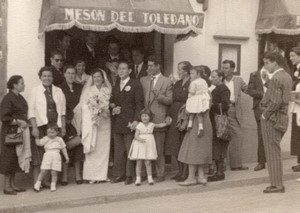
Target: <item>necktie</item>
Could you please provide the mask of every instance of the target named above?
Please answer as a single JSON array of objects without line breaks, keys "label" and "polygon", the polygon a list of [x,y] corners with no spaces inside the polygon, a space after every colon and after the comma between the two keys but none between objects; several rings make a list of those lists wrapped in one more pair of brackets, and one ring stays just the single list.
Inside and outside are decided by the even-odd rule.
[{"label": "necktie", "polygon": [[122,91],[125,84],[125,82],[123,81],[121,81],[120,86],[120,91]]},{"label": "necktie", "polygon": [[135,68],[135,77],[137,78],[139,73],[138,72],[138,67],[140,66],[136,65]]},{"label": "necktie", "polygon": [[151,95],[153,88],[154,84],[155,76],[151,76],[150,86],[149,90],[148,99],[148,109],[150,106],[150,101]]}]

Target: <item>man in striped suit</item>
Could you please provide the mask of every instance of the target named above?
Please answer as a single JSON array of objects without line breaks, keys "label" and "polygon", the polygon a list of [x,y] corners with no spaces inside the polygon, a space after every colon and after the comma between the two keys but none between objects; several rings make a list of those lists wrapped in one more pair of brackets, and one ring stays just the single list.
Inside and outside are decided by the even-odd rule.
[{"label": "man in striped suit", "polygon": [[261,119],[263,139],[269,174],[271,185],[262,192],[267,193],[281,193],[285,191],[282,178],[283,174],[282,168],[281,153],[280,142],[288,126],[288,106],[290,99],[290,93],[292,89],[292,80],[290,75],[282,68],[284,64],[284,58],[278,53],[267,53],[264,57],[264,66],[272,75],[271,79],[265,79],[267,83],[267,90],[261,102],[261,106],[263,111]]}]

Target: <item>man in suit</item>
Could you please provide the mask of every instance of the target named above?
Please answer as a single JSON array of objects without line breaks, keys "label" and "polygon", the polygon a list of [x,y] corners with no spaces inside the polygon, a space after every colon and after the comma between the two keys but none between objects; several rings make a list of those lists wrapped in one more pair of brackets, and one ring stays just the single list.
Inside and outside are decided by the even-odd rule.
[{"label": "man in suit", "polygon": [[267,193],[281,193],[285,191],[282,178],[283,174],[282,168],[281,153],[280,142],[288,126],[288,107],[291,95],[290,94],[292,87],[292,80],[290,75],[282,68],[284,65],[284,58],[278,53],[271,53],[266,54],[263,59],[264,61],[264,67],[273,75],[269,81],[266,77],[267,85],[267,90],[261,102],[261,106],[263,111],[261,118],[262,129],[264,146],[265,148],[267,162],[271,186],[268,187],[262,192]]},{"label": "man in suit", "polygon": [[73,60],[72,51],[70,47],[71,43],[71,35],[68,34],[64,32],[62,32],[57,35],[58,45],[57,50],[61,52],[63,56],[64,60],[64,64],[66,65],[70,65],[74,62]]},{"label": "man in suit", "polygon": [[257,156],[258,163],[256,167],[255,166],[254,171],[258,171],[264,169],[265,167],[266,160],[262,134],[261,125],[261,117],[262,111],[260,107],[260,103],[267,88],[266,89],[265,82],[266,84],[264,76],[267,75],[267,70],[263,67],[262,69],[252,73],[250,75],[248,86],[248,93],[253,99],[253,110],[257,126],[258,143]]},{"label": "man in suit", "polygon": [[147,63],[144,62],[144,50],[140,47],[133,47],[131,53],[132,51],[133,70],[132,68],[133,72],[131,73],[131,77],[137,79],[139,79],[143,77],[148,75],[147,68],[148,70],[148,66]]},{"label": "man in suit", "polygon": [[[149,75],[141,78],[140,80],[143,88],[145,100],[145,107],[149,109],[154,115],[153,122],[156,123],[160,123],[165,122],[167,113],[168,106],[172,105],[172,83],[170,79],[162,75],[161,70],[161,63],[157,57],[153,56],[148,56],[148,69]],[[157,153],[158,151],[158,157],[155,163],[156,170],[157,176],[156,182],[161,182],[165,180],[165,158],[164,153],[165,137],[166,129],[154,130],[154,135],[156,143]]]},{"label": "man in suit", "polygon": [[139,81],[134,79],[130,78],[130,74],[131,70],[128,63],[129,62],[121,61],[118,67],[118,74],[120,79],[113,88],[111,101],[112,109],[112,113],[114,117],[114,131],[113,129],[114,137],[114,162],[113,173],[114,177],[111,182],[116,183],[125,180],[125,185],[133,183],[133,178],[135,174],[134,162],[128,159],[128,155],[132,141],[134,137],[134,133],[133,131],[138,123],[140,111],[144,108],[144,103],[143,90],[141,85]]},{"label": "man in suit", "polygon": [[95,48],[99,40],[98,35],[96,32],[88,31],[86,34],[85,40],[85,44],[78,49],[77,52],[76,58],[84,60],[86,64],[86,73],[89,74],[90,74],[92,69],[97,67],[97,65],[99,58],[99,54],[96,50]]},{"label": "man in suit", "polygon": [[224,60],[222,64],[222,69],[224,73],[225,77],[225,84],[229,89],[231,94],[230,97],[230,107],[228,111],[228,115],[229,125],[231,129],[232,134],[229,146],[229,158],[231,170],[235,171],[240,170],[246,170],[249,168],[242,165],[242,159],[241,154],[242,150],[242,134],[241,130],[242,120],[242,115],[241,92],[247,93],[247,85],[242,78],[238,76],[234,76],[235,64],[232,60]]},{"label": "man in suit", "polygon": [[51,65],[52,66],[50,66],[53,73],[53,83],[55,86],[59,86],[60,85],[64,82],[63,67],[64,60],[63,56],[61,52],[57,50],[53,50],[51,53],[51,59],[50,57]]}]

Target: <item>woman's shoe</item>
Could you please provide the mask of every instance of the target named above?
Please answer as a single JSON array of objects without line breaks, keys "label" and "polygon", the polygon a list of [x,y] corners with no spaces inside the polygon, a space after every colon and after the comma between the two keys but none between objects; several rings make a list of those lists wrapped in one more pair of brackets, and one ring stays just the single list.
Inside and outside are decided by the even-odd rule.
[{"label": "woman's shoe", "polygon": [[181,186],[192,186],[197,185],[197,181],[185,181],[178,184]]},{"label": "woman's shoe", "polygon": [[61,181],[61,185],[64,186],[68,185],[68,182],[66,181]]},{"label": "woman's shoe", "polygon": [[78,184],[79,185],[83,183],[83,180],[76,180],[76,184]]},{"label": "woman's shoe", "polygon": [[186,180],[188,178],[184,176],[181,176],[179,177],[174,181],[178,182],[182,182]]},{"label": "woman's shoe", "polygon": [[6,189],[3,190],[4,194],[9,195],[17,195],[17,192],[16,191],[12,189],[13,190],[4,190]]},{"label": "woman's shoe", "polygon": [[207,181],[210,182],[220,181],[225,179],[225,174],[219,175],[216,174],[207,178]]},{"label": "woman's shoe", "polygon": [[205,186],[207,185],[207,179],[203,178],[205,179],[200,179],[197,181],[197,185],[198,184]]}]

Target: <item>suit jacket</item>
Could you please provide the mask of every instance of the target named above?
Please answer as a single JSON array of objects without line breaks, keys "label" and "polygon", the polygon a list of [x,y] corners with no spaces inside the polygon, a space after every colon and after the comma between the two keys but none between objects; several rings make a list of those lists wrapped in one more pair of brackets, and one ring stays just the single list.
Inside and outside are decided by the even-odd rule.
[{"label": "suit jacket", "polygon": [[236,113],[237,119],[240,125],[241,125],[243,120],[242,111],[241,94],[241,92],[243,92],[247,94],[247,90],[248,86],[240,76],[233,76],[234,90],[235,99],[235,103]]},{"label": "suit jacket", "polygon": [[120,81],[117,81],[116,85],[113,88],[112,92],[111,103],[113,103],[117,106],[121,106],[121,113],[118,115],[114,115],[114,131],[115,133],[126,134],[131,132],[130,128],[128,128],[128,124],[129,122],[138,121],[140,112],[144,107],[144,103],[143,90],[141,85],[139,81],[134,79],[130,79],[126,85],[124,87],[122,91],[120,91]]},{"label": "suit jacket", "polygon": [[[149,75],[141,78],[140,80],[143,88],[145,100],[145,108],[148,108],[154,115],[153,122],[156,123],[161,123],[165,121],[166,116],[168,108],[172,103],[172,98],[173,92],[172,87],[172,83],[170,79],[166,77],[161,74],[151,92],[150,90],[151,76]],[[157,90],[157,94],[154,93],[153,90]]]},{"label": "suit jacket", "polygon": [[256,120],[259,121],[261,117],[262,111],[262,110],[260,107],[260,103],[263,97],[264,93],[264,89],[263,82],[261,76],[260,70],[257,71],[250,74],[250,76],[248,86],[248,93],[253,99],[253,109],[255,117]]},{"label": "suit jacket", "polygon": [[131,77],[135,79],[139,79],[143,77],[148,75],[147,69],[148,71],[148,66],[146,62],[144,62],[140,71],[138,75],[136,77],[134,72],[135,70],[135,66],[133,63],[131,70],[132,68]]},{"label": "suit jacket", "polygon": [[286,71],[282,70],[274,74],[270,81],[269,81],[267,86],[268,88],[261,102],[261,106],[263,110],[263,115],[265,119],[270,121],[274,123],[274,128],[281,132],[285,132],[288,126],[288,107],[291,95],[290,93],[292,89],[292,78]]},{"label": "suit jacket", "polygon": [[62,71],[58,70],[53,66],[51,64],[51,69],[53,73],[53,84],[56,86],[60,86],[65,81],[64,76]]},{"label": "suit jacket", "polygon": [[99,54],[94,48],[94,57],[93,55],[89,50],[86,44],[82,44],[84,45],[80,45],[80,50],[79,48],[76,52],[76,59],[83,59],[85,61],[86,67],[86,72],[87,74],[91,74],[91,70],[94,68],[98,67],[98,63],[100,56],[99,58]]}]

